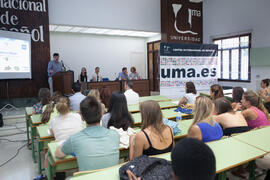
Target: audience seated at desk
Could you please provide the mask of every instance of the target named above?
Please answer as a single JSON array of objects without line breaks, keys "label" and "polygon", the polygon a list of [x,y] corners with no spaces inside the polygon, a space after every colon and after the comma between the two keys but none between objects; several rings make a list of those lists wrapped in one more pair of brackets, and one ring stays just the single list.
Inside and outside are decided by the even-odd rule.
[{"label": "audience seated at desk", "polygon": [[122,70],[123,71],[118,74],[118,78],[116,79],[121,80],[128,80],[128,75],[127,68],[125,67],[123,67]]},{"label": "audience seated at desk", "polygon": [[100,74],[100,69],[101,68],[97,67],[95,68],[95,72],[92,76],[92,81],[95,82],[99,82],[103,80],[102,76]]},{"label": "audience seated at desk", "polygon": [[139,74],[136,72],[136,68],[135,67],[131,67],[130,71],[132,72],[130,73],[128,78],[130,79],[128,80],[139,80],[140,78]]},{"label": "audience seated at desk", "polygon": [[71,106],[71,110],[74,111],[79,111],[81,101],[85,98],[85,94],[84,96],[81,91],[81,87],[80,83],[73,83],[72,88],[72,89],[74,93],[70,98],[69,96]]},{"label": "audience seated at desk", "polygon": [[197,96],[198,96],[197,91],[193,82],[187,82],[185,85],[185,90],[186,94],[182,97],[178,104],[180,106],[188,104],[194,104]]},{"label": "audience seated at desk", "polygon": [[216,84],[215,84],[211,86],[210,89],[210,95],[213,101],[214,100],[218,98],[223,97],[224,97],[223,90],[223,89],[220,85]]},{"label": "audience seated at desk", "polygon": [[33,112],[31,113],[36,114],[41,114],[43,112],[42,109],[43,107],[49,103],[50,97],[50,92],[48,88],[41,88],[39,91],[38,95],[40,102],[37,103],[33,105]]},{"label": "audience seated at desk", "polygon": [[120,139],[119,135],[116,131],[105,128],[100,125],[100,121],[102,114],[102,112],[100,104],[95,97],[87,97],[81,102],[80,107],[82,118],[87,123],[87,127],[81,131],[73,135],[65,141],[63,145],[59,146],[55,153],[55,155],[59,158],[65,157],[67,155],[75,154],[78,162],[79,171],[91,170],[100,169],[108,167],[113,166],[119,163],[119,147]]},{"label": "audience seated at desk", "polygon": [[215,100],[214,99],[215,114],[218,115],[213,118],[223,127],[223,132],[225,136],[229,136],[232,134],[236,133],[240,133],[244,132],[249,131],[250,128],[249,128],[247,123],[244,117],[241,112],[235,112],[232,107],[229,101],[224,98],[219,98]]},{"label": "audience seated at desk", "polygon": [[159,105],[156,101],[151,100],[145,101],[140,104],[140,108],[142,123],[142,131],[138,132],[135,136],[130,136],[130,151],[129,155],[131,160],[139,156],[144,155],[148,155],[148,156],[161,154],[163,153],[170,152],[173,148],[174,144],[173,133],[171,128],[163,123],[162,118],[162,113]]},{"label": "audience seated at desk", "polygon": [[174,180],[214,180],[216,175],[216,163],[215,156],[213,152],[207,145],[200,141],[196,139],[190,138],[185,138],[176,144],[171,154],[172,165],[173,173]]},{"label": "audience seated at desk", "polygon": [[245,118],[247,122],[249,127],[252,129],[264,126],[269,126],[270,124],[268,112],[264,106],[262,102],[262,100],[257,94],[252,91],[248,91],[243,93],[242,102],[242,108],[244,109],[242,112],[242,113]]},{"label": "audience seated at desk", "polygon": [[51,118],[50,127],[50,131],[53,136],[54,136],[56,141],[63,141],[67,139],[72,135],[78,132],[83,129],[83,123],[80,115],[77,113],[70,112],[70,102],[68,98],[66,97],[61,97],[59,101],[57,102],[56,107],[56,108],[59,113],[59,115],[58,115],[52,119]]},{"label": "audience seated at desk", "polygon": [[84,82],[88,82],[88,77],[87,72],[85,67],[82,67],[80,75],[78,77],[78,82],[80,83]]},{"label": "audience seated at desk", "polygon": [[97,89],[91,89],[87,96],[92,96],[96,98],[101,105],[102,111],[102,115],[106,113],[107,112],[104,104],[101,102],[99,90]]},{"label": "audience seated at desk", "polygon": [[125,83],[124,89],[125,87],[125,92],[124,94],[126,98],[127,102],[128,105],[137,104],[139,103],[139,97],[138,92],[137,94],[134,90],[133,92],[133,82],[129,80],[128,79]]},{"label": "audience seated at desk", "polygon": [[195,104],[194,115],[194,119],[193,123],[188,132],[188,137],[190,137],[198,139],[204,141],[202,142],[207,142],[221,139],[223,135],[223,132],[221,126],[214,120],[212,116],[213,112],[212,102],[211,101],[208,97],[204,96],[200,96],[196,98]]},{"label": "audience seated at desk", "polygon": [[56,105],[62,95],[60,92],[57,91],[53,93],[48,104],[43,107],[43,112],[41,118],[41,123],[45,124],[48,123],[50,122],[48,121],[58,115],[58,112],[55,105]]},{"label": "audience seated at desk", "polygon": [[111,129],[115,130],[119,133],[120,137],[120,148],[128,148],[129,146],[129,137],[134,134],[135,134],[135,131],[130,127],[132,127],[134,123],[131,115],[128,110],[125,96],[121,93],[117,92],[114,92],[111,96],[110,100],[108,113],[103,116],[102,119],[102,126]]}]

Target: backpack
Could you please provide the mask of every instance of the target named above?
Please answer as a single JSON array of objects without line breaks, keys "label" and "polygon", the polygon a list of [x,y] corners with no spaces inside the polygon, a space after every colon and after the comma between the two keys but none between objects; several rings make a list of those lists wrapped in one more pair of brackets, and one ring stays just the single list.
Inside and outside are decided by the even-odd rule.
[{"label": "backpack", "polygon": [[171,162],[168,161],[164,159],[149,157],[145,155],[143,155],[136,158],[124,165],[119,169],[120,180],[139,180],[137,179],[145,180],[168,180],[172,179],[172,171]]},{"label": "backpack", "polygon": [[0,114],[0,127],[3,127],[4,123],[3,122],[3,117],[1,113]]}]

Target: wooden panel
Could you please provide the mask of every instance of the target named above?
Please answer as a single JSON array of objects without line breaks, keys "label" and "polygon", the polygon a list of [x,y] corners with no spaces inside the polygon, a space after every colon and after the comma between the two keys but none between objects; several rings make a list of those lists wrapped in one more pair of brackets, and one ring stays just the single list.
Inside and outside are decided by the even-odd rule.
[{"label": "wooden panel", "polygon": [[153,45],[154,44],[150,43],[148,45],[148,51],[152,51],[153,49],[153,47],[152,49]]},{"label": "wooden panel", "polygon": [[120,91],[120,82],[118,81],[109,81],[107,82],[90,82],[88,83],[88,87],[90,90],[93,89],[99,89],[101,91],[102,88],[107,88],[111,91],[109,92]]},{"label": "wooden panel", "polygon": [[153,76],[154,78],[153,73],[153,53],[151,52],[152,53],[148,53],[148,77],[149,81],[150,91],[153,91],[154,89],[154,85]]},{"label": "wooden panel", "polygon": [[161,0],[161,41],[164,42],[190,43],[199,44],[203,42],[202,38],[203,30],[202,2],[198,3],[190,2],[186,0]]},{"label": "wooden panel", "polygon": [[[0,92],[0,98],[7,98],[7,82],[8,84],[8,90],[9,98],[15,98],[30,97],[37,96],[38,90],[42,87],[48,87],[47,66],[50,59],[49,27],[48,8],[48,0],[39,0],[31,1],[14,1],[16,3],[12,3],[13,1],[2,1],[6,3],[0,3],[0,16],[4,17],[0,19],[0,30],[19,32],[26,33],[30,34],[32,39],[31,44],[32,51],[31,55],[32,73],[32,80],[26,80],[24,79],[20,80],[0,80],[1,89]],[[25,5],[19,5],[20,3]]]},{"label": "wooden panel", "polygon": [[[134,80],[132,81],[134,85],[133,88],[133,90],[139,94],[139,96],[149,96],[150,94],[149,84],[149,80],[145,79],[146,80]],[[121,84],[122,88],[121,88],[123,92],[125,91],[124,88],[125,81],[122,81]]]}]

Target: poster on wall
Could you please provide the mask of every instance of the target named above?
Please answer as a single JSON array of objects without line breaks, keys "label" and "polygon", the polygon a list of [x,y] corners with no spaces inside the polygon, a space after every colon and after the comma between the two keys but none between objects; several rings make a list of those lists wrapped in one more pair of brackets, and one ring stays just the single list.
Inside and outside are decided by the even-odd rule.
[{"label": "poster on wall", "polygon": [[218,49],[217,45],[209,44],[187,44],[165,43],[161,43],[160,48],[160,94],[174,99],[178,99],[182,97],[185,93],[185,83],[190,81],[194,83],[196,88],[198,92],[209,92],[210,86],[217,83],[217,69],[218,65],[217,54]]}]

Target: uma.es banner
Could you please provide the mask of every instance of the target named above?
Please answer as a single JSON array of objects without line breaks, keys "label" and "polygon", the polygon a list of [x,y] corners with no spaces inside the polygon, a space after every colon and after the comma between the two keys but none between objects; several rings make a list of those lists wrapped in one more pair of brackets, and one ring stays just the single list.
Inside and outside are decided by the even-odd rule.
[{"label": "uma.es banner", "polygon": [[161,43],[160,48],[160,94],[173,98],[178,98],[182,97],[185,93],[185,83],[190,81],[194,83],[196,88],[198,92],[202,92],[209,91],[210,86],[217,83],[217,67],[218,63],[217,58],[217,53],[218,49],[217,45],[209,44],[185,44],[165,43]]}]

